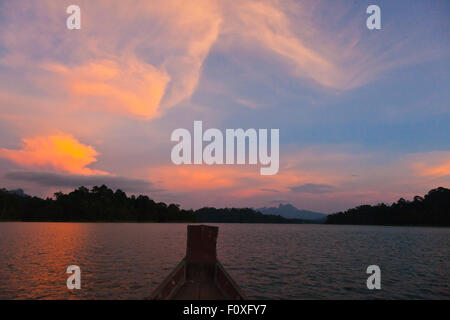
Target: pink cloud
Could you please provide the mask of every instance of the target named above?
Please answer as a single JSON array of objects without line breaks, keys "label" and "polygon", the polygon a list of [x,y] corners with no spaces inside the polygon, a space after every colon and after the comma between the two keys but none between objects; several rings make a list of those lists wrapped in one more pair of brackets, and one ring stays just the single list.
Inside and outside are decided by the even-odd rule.
[{"label": "pink cloud", "polygon": [[[117,114],[146,119],[152,119],[160,115],[161,111],[172,107],[191,96],[196,88],[203,62],[217,38],[221,21],[216,3],[205,0],[188,2],[175,0],[171,1],[140,1],[112,3],[101,1],[81,1],[77,4],[82,8],[82,29],[70,33],[60,21],[66,16],[64,4],[56,5],[54,1],[28,2],[23,6],[11,1],[2,4],[9,13],[7,21],[3,21],[0,41],[7,49],[8,53],[0,59],[0,64],[6,67],[14,67],[24,75],[28,84],[46,92],[51,100],[64,94],[67,106],[83,107],[87,110],[100,108]],[[35,39],[39,44],[33,43],[28,39]],[[29,16],[23,12],[34,13]],[[117,28],[119,21],[122,28]]]}]

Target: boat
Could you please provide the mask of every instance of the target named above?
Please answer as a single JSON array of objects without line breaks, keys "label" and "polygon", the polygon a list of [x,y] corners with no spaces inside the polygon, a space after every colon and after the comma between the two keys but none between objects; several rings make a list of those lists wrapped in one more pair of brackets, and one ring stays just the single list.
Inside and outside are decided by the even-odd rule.
[{"label": "boat", "polygon": [[154,291],[150,297],[151,300],[248,300],[247,296],[228,273],[217,258],[216,247],[219,228],[214,226],[200,225],[187,225],[187,244],[186,255],[174,269]]}]

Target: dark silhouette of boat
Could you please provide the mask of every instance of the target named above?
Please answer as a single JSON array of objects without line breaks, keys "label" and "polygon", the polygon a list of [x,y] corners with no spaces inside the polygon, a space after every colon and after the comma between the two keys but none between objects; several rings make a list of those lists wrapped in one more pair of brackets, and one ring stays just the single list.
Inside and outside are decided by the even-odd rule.
[{"label": "dark silhouette of boat", "polygon": [[218,232],[218,227],[202,225],[189,225],[187,228],[187,245],[186,256],[178,265],[156,289],[151,295],[150,299],[155,300],[246,300],[247,297],[227,272],[217,258],[216,247]]}]

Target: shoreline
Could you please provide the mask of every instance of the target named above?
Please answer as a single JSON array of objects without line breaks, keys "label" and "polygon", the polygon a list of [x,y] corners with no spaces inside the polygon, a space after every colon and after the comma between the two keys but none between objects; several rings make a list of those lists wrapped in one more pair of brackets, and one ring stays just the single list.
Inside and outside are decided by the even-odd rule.
[{"label": "shoreline", "polygon": [[399,227],[422,228],[450,228],[450,226],[428,225],[398,225],[362,224],[338,224],[306,222],[307,223],[298,223],[294,222],[290,223],[258,222],[220,222],[176,221],[144,221],[128,220],[124,221],[120,220],[102,221],[91,221],[85,220],[70,221],[48,220],[43,221],[41,220],[0,220],[0,223],[117,223],[160,224],[237,224],[242,225],[247,224],[256,225],[254,224],[269,225],[312,225],[335,226],[350,226],[381,227]]}]

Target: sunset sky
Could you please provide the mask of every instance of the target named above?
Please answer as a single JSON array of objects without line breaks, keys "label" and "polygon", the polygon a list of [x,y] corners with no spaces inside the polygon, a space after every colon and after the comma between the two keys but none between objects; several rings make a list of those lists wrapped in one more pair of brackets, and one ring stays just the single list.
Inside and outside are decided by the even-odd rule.
[{"label": "sunset sky", "polygon": [[[9,189],[22,188],[30,195],[50,196],[57,191],[68,191],[80,185],[106,184],[133,194],[146,194],[157,201],[178,203],[184,208],[215,206],[263,207],[289,202],[300,208],[329,213],[365,203],[389,202],[422,194],[437,186],[450,187],[450,1],[359,1],[337,0],[330,1],[252,0],[229,1],[69,0],[0,0],[0,186]],[[204,128],[280,128],[280,171],[274,176],[260,176],[259,165],[173,165],[170,158],[172,131],[180,127],[192,131],[194,120],[202,120]],[[373,3],[381,7],[381,30],[368,30],[366,8]],[[81,30],[68,30],[66,9],[71,3],[81,7]]]}]

